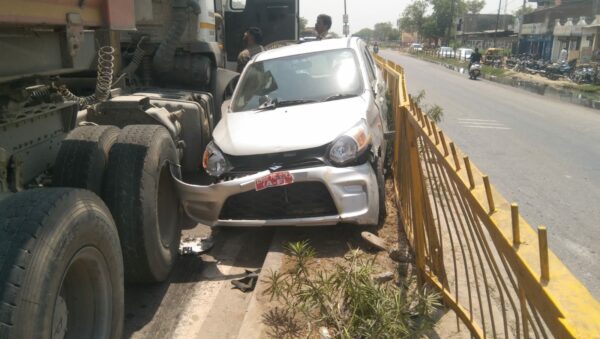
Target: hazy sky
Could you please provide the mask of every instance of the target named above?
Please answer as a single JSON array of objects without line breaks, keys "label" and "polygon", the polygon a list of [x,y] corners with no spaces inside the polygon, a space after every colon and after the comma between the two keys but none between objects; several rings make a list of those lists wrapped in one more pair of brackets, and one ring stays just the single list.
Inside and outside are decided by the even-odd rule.
[{"label": "hazy sky", "polygon": [[[374,24],[381,22],[391,22],[395,26],[398,18],[406,6],[411,3],[411,0],[347,0],[347,11],[349,16],[350,32],[356,32],[363,28],[373,28]],[[332,31],[341,34],[344,8],[344,0],[299,0],[300,4],[300,15],[308,20],[308,27],[314,26],[315,21],[318,14],[323,13],[331,15],[333,19]],[[486,0],[486,5],[481,13],[497,13],[498,7],[498,0]],[[505,1],[508,1],[508,8],[507,12],[510,13],[522,5],[522,0],[502,0],[502,12],[504,11]]]}]

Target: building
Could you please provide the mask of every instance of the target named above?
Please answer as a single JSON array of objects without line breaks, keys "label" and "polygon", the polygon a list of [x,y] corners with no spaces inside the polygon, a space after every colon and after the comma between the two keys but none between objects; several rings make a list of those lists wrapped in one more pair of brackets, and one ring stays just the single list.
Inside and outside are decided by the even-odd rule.
[{"label": "building", "polygon": [[549,1],[542,2],[544,6],[531,13],[523,16],[523,23],[519,28],[519,53],[527,53],[545,60],[556,60],[563,47],[569,49],[569,55],[575,57],[583,45],[588,46],[587,35],[582,45],[583,32],[583,28],[591,23],[594,19],[594,13],[598,0],[554,0],[554,5],[551,5]]},{"label": "building", "polygon": [[465,14],[459,21],[456,39],[461,46],[484,49],[493,47],[502,48],[509,51],[513,51],[516,47],[518,40],[518,36],[514,31],[514,16],[510,15],[482,14]]}]

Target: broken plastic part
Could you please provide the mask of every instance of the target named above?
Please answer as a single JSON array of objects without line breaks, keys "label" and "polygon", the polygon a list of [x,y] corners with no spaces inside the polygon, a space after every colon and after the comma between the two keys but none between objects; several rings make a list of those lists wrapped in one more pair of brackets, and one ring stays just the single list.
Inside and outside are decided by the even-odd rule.
[{"label": "broken plastic part", "polygon": [[180,243],[179,251],[180,255],[197,255],[209,251],[214,245],[214,241],[213,237],[200,238],[199,236],[194,238],[189,238],[183,239]]}]

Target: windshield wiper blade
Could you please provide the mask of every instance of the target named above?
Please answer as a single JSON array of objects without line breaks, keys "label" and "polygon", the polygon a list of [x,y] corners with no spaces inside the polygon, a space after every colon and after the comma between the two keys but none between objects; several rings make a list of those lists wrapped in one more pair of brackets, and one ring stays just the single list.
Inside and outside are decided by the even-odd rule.
[{"label": "windshield wiper blade", "polygon": [[297,105],[309,103],[313,103],[317,102],[316,100],[306,99],[301,99],[297,100],[290,100],[280,101],[277,103],[277,107],[281,107]]},{"label": "windshield wiper blade", "polygon": [[332,95],[321,101],[324,101],[322,102],[337,100],[349,98],[358,96],[357,95],[357,94],[350,93],[342,94],[344,93],[340,93],[338,94]]}]

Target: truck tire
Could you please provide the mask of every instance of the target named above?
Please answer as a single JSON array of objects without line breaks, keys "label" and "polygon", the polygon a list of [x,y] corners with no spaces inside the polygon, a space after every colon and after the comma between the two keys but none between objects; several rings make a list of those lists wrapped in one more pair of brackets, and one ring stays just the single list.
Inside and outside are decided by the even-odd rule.
[{"label": "truck tire", "polygon": [[15,194],[0,202],[0,338],[121,338],[123,329],[124,301],[123,264],[117,229],[107,208],[101,200],[90,191],[68,188],[48,188],[33,190]]},{"label": "truck tire", "polygon": [[70,187],[88,189],[99,195],[101,195],[102,183],[110,149],[115,142],[119,134],[119,128],[112,126],[82,126],[71,131],[62,143],[58,154],[56,160],[53,173],[53,185],[61,187]]},{"label": "truck tire", "polygon": [[178,159],[174,143],[166,129],[157,125],[132,125],[124,128],[110,152],[103,194],[104,199],[113,215],[119,232],[124,257],[125,279],[131,282],[160,282],[167,278],[174,264],[178,251],[181,234],[179,222],[179,202],[168,164],[178,164]]}]

